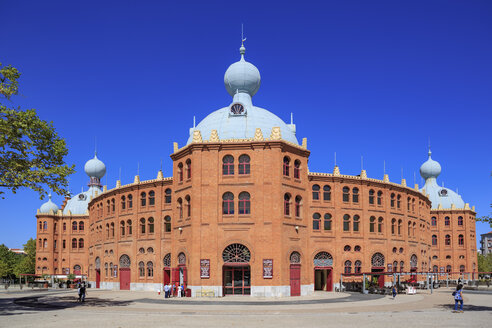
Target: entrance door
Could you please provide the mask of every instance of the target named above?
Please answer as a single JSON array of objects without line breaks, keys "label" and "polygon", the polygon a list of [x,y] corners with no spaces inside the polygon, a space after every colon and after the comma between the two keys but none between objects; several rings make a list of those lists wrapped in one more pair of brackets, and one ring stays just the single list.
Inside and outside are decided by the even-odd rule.
[{"label": "entrance door", "polygon": [[326,272],[327,277],[326,282],[326,291],[333,291],[333,286],[332,269],[327,269]]},{"label": "entrance door", "polygon": [[330,268],[328,269],[315,269],[315,290],[320,290],[331,291],[333,290],[332,275],[332,269]]},{"label": "entrance door", "polygon": [[[384,275],[372,275],[377,279],[378,285],[381,289],[382,287],[383,289],[384,285],[385,280]],[[373,267],[371,270],[371,272],[384,272],[384,268],[377,268]]]},{"label": "entrance door", "polygon": [[290,282],[291,296],[300,296],[300,273],[301,265],[299,264],[291,264],[290,267]]},{"label": "entrance door", "polygon": [[169,268],[165,268],[163,271],[163,283],[164,285],[168,285],[171,281],[171,272]]},{"label": "entrance door", "polygon": [[224,266],[223,271],[223,285],[224,295],[251,295],[251,285],[250,266]]},{"label": "entrance door", "polygon": [[100,269],[96,269],[96,288],[100,288]]},{"label": "entrance door", "polygon": [[120,290],[130,290],[131,272],[130,268],[120,268]]}]

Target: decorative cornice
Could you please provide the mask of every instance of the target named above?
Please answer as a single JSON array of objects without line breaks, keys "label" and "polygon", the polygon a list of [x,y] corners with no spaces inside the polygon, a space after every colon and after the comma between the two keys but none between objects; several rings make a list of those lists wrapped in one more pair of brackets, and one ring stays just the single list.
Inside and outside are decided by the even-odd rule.
[{"label": "decorative cornice", "polygon": [[192,143],[201,143],[203,141],[202,138],[200,130],[194,130],[193,133]]},{"label": "decorative cornice", "polygon": [[270,138],[270,140],[281,140],[281,132],[280,127],[272,127]]},{"label": "decorative cornice", "polygon": [[211,131],[211,136],[210,134],[209,142],[218,142],[220,141],[219,136],[217,130],[216,131],[215,129]]},{"label": "decorative cornice", "polygon": [[264,139],[262,131],[260,128],[256,128],[255,130],[254,141],[263,141]]}]

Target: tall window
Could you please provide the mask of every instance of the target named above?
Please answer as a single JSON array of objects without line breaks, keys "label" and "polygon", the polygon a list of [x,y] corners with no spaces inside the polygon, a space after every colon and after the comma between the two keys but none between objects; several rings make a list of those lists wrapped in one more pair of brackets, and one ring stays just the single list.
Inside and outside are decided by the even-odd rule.
[{"label": "tall window", "polygon": [[285,176],[289,176],[290,166],[290,161],[289,157],[285,156],[283,159],[283,175]]},{"label": "tall window", "polygon": [[63,226],[63,231],[66,231],[66,224],[64,221]]},{"label": "tall window", "polygon": [[395,206],[396,200],[396,196],[393,192],[390,196],[390,205],[393,209]]},{"label": "tall window", "polygon": [[106,227],[106,238],[109,238],[110,236],[109,225],[107,222]]},{"label": "tall window", "polygon": [[460,265],[460,271],[461,273],[465,272],[465,266],[464,265]]},{"label": "tall window", "polygon": [[301,205],[302,199],[299,195],[295,197],[295,215],[296,217],[300,217],[301,215]]},{"label": "tall window", "polygon": [[229,155],[225,155],[223,159],[223,175],[234,175],[234,160],[233,156]]},{"label": "tall window", "polygon": [[383,219],[384,218],[380,217],[378,219],[378,233],[382,233],[383,231]]},{"label": "tall window", "polygon": [[299,160],[295,160],[294,165],[294,178],[299,179],[300,177],[300,170],[301,162]]},{"label": "tall window", "polygon": [[343,231],[349,231],[350,229],[350,215],[346,214],[343,217]]},{"label": "tall window", "polygon": [[290,194],[285,194],[284,197],[284,215],[289,216],[290,216],[290,202],[291,198]]},{"label": "tall window", "polygon": [[432,244],[433,246],[437,246],[437,235],[432,235]]},{"label": "tall window", "polygon": [[343,202],[349,202],[350,196],[350,191],[349,187],[343,187]]},{"label": "tall window", "polygon": [[188,194],[185,198],[186,204],[186,210],[187,218],[190,218],[191,216],[191,199],[189,195]]},{"label": "tall window", "polygon": [[133,204],[133,197],[130,193],[127,198],[128,198],[128,207],[129,209],[132,208]]},{"label": "tall window", "polygon": [[223,210],[223,214],[228,215],[234,214],[234,195],[230,192],[226,192],[228,193],[223,194],[223,206],[222,204]]},{"label": "tall window", "polygon": [[120,221],[120,226],[121,236],[124,236],[125,234],[125,221],[121,220],[123,221]]},{"label": "tall window", "polygon": [[165,216],[164,219],[164,231],[167,232],[171,232],[171,217],[169,216]]},{"label": "tall window", "polygon": [[449,273],[453,270],[452,269],[451,265],[447,265],[446,268],[446,272]]},{"label": "tall window", "polygon": [[178,165],[178,171],[177,169],[178,177],[178,181],[181,182],[183,181],[183,175],[184,177],[183,170],[183,165],[184,164],[180,163]]},{"label": "tall window", "polygon": [[77,249],[77,240],[78,239],[74,238],[72,240],[72,249]]},{"label": "tall window", "polygon": [[165,202],[166,204],[170,204],[172,200],[172,193],[171,189],[167,188],[165,191]]},{"label": "tall window", "polygon": [[143,261],[142,261],[140,262],[139,263],[139,276],[141,277],[145,277],[145,265]]},{"label": "tall window", "polygon": [[45,238],[43,241],[43,247],[46,248],[48,247],[48,240]]},{"label": "tall window", "polygon": [[461,233],[458,238],[458,245],[463,246],[464,244],[464,237]]},{"label": "tall window", "polygon": [[446,216],[444,222],[445,220],[445,226],[450,226],[450,218]]},{"label": "tall window", "polygon": [[148,197],[149,205],[151,206],[155,205],[155,192],[153,191],[149,191],[149,197],[148,195],[149,199]]},{"label": "tall window", "polygon": [[398,195],[397,198],[397,208],[400,209],[401,207],[401,195]]},{"label": "tall window", "polygon": [[146,230],[146,222],[145,218],[141,218],[140,221],[140,232],[141,234],[145,234]]},{"label": "tall window", "polygon": [[354,232],[358,232],[359,230],[360,219],[359,215],[354,215],[353,218],[353,230]]},{"label": "tall window", "polygon": [[321,215],[318,213],[314,213],[313,216],[313,230],[320,230],[320,223]]},{"label": "tall window", "polygon": [[382,205],[382,197],[383,193],[382,191],[378,191],[377,194],[377,203],[378,205]]},{"label": "tall window", "polygon": [[124,210],[126,209],[126,198],[125,196],[121,196],[121,209]]},{"label": "tall window", "polygon": [[373,216],[371,216],[370,219],[370,232],[375,232],[375,224],[376,218]]},{"label": "tall window", "polygon": [[331,214],[327,213],[324,216],[324,230],[327,231],[331,231],[332,227],[332,218]]},{"label": "tall window", "polygon": [[411,228],[412,224],[409,220],[408,225],[408,237],[411,237]]},{"label": "tall window", "polygon": [[179,218],[182,219],[183,217],[183,202],[181,198],[178,198],[177,202],[179,214]]},{"label": "tall window", "polygon": [[391,234],[394,235],[396,231],[396,219],[393,218],[391,222]]},{"label": "tall window", "polygon": [[113,214],[115,211],[115,199],[113,199],[115,198],[111,199],[111,210]]},{"label": "tall window", "polygon": [[316,184],[312,186],[312,199],[315,200],[319,200],[320,188],[320,186]]},{"label": "tall window", "polygon": [[238,170],[240,175],[245,175],[250,174],[250,158],[249,156],[244,154],[239,157],[239,163]]},{"label": "tall window", "polygon": [[328,185],[324,185],[323,188],[323,200],[326,201],[330,201],[331,199],[331,187]]},{"label": "tall window", "polygon": [[407,197],[407,211],[410,211],[411,207],[411,198],[409,197]]},{"label": "tall window", "polygon": [[132,220],[128,219],[130,220],[127,220],[127,235],[132,235]]},{"label": "tall window", "polygon": [[153,262],[149,261],[148,263],[147,261],[147,277],[153,277]]},{"label": "tall window", "polygon": [[450,235],[446,235],[445,238],[445,245],[447,246],[451,245],[451,237]]},{"label": "tall window", "polygon": [[154,218],[150,217],[147,221],[148,225],[148,232],[150,233],[154,233]]},{"label": "tall window", "polygon": [[353,188],[352,191],[352,199],[353,203],[358,203],[359,201],[359,189],[357,188]]},{"label": "tall window", "polygon": [[43,230],[43,222],[41,221],[39,221],[39,230]]},{"label": "tall window", "polygon": [[436,217],[432,217],[431,220],[431,224],[432,226],[436,226],[437,225],[437,221]]},{"label": "tall window", "polygon": [[85,222],[81,221],[79,223],[79,231],[84,231],[84,223]]},{"label": "tall window", "polygon": [[187,159],[185,163],[186,165],[186,177],[187,179],[191,179],[192,170],[191,165],[191,160],[189,159]]},{"label": "tall window", "polygon": [[110,226],[111,228],[111,236],[114,237],[115,235],[115,224],[113,223],[112,222]]},{"label": "tall window", "polygon": [[250,194],[246,192],[241,192],[238,197],[239,201],[239,214],[250,214],[251,210],[250,201]]},{"label": "tall window", "polygon": [[84,240],[85,239],[81,238],[79,240],[79,248],[84,248]]},{"label": "tall window", "polygon": [[72,229],[73,231],[77,231],[78,225],[76,221],[73,221],[72,224]]},{"label": "tall window", "polygon": [[369,189],[369,204],[374,204],[374,197],[375,191],[371,189],[370,191]]},{"label": "tall window", "polygon": [[140,196],[141,196],[141,204],[142,208],[144,206],[146,206],[146,193],[144,192],[142,192]]},{"label": "tall window", "polygon": [[44,221],[43,224],[43,230],[47,230],[48,229],[48,225],[47,221]]},{"label": "tall window", "polygon": [[361,262],[362,261],[358,260],[356,262],[355,260],[354,269],[354,273],[361,273]]},{"label": "tall window", "polygon": [[464,217],[460,216],[458,218],[458,226],[463,226],[463,218]]},{"label": "tall window", "polygon": [[398,235],[401,236],[402,221],[400,218],[398,221]]},{"label": "tall window", "polygon": [[351,261],[347,261],[349,260],[345,261],[344,266],[344,273],[349,274],[351,273],[351,268],[352,264]]}]

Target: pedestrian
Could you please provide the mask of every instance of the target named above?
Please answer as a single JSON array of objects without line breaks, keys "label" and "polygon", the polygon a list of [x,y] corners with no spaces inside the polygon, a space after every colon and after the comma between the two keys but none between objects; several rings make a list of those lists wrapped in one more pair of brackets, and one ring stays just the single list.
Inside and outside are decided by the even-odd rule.
[{"label": "pedestrian", "polygon": [[181,293],[182,295],[180,296],[185,297],[185,291],[184,284],[181,284],[180,288],[181,286]]},{"label": "pedestrian", "polygon": [[178,297],[182,297],[182,285],[178,285],[177,283],[178,287],[177,285],[177,295]]},{"label": "pedestrian", "polygon": [[169,296],[169,287],[170,286],[166,285],[164,287],[165,298],[168,298]]},{"label": "pedestrian", "polygon": [[81,283],[80,291],[80,295],[79,297],[81,302],[85,302],[86,292],[86,287],[84,282],[82,285]]},{"label": "pedestrian", "polygon": [[461,285],[462,284],[462,280],[460,276],[458,280],[458,285]]},{"label": "pedestrian", "polygon": [[79,283],[77,286],[78,302],[81,302],[81,286]]},{"label": "pedestrian", "polygon": [[397,294],[396,286],[394,285],[393,284],[392,292],[393,300],[394,300]]},{"label": "pedestrian", "polygon": [[[457,313],[457,312],[463,313],[463,300],[462,287],[463,287],[460,283],[456,288],[456,289],[453,293],[453,294],[455,301],[454,311],[453,312]],[[458,311],[458,303],[460,303],[460,310]]]}]

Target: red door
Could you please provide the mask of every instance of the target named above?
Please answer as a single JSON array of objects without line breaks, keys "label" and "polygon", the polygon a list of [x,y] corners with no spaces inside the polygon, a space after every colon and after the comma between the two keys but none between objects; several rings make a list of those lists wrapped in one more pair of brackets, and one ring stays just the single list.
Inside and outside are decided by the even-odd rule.
[{"label": "red door", "polygon": [[120,290],[130,290],[131,272],[130,268],[120,268]]},{"label": "red door", "polygon": [[326,286],[326,291],[332,291],[333,289],[332,275],[332,271],[331,269],[327,269],[327,273]]},{"label": "red door", "polygon": [[164,285],[168,285],[171,281],[170,273],[170,269],[168,268],[166,269],[165,267],[163,274],[163,278],[164,276],[163,281]]},{"label": "red door", "polygon": [[300,296],[300,273],[301,265],[299,264],[291,264],[290,267],[290,282],[291,296]]},{"label": "red door", "polygon": [[380,275],[378,278],[378,285],[381,289],[382,288],[384,287],[385,277],[384,275]]},{"label": "red door", "polygon": [[100,288],[100,269],[96,269],[96,288]]}]

